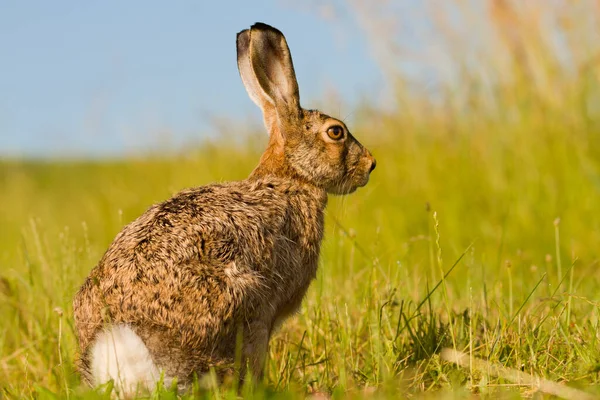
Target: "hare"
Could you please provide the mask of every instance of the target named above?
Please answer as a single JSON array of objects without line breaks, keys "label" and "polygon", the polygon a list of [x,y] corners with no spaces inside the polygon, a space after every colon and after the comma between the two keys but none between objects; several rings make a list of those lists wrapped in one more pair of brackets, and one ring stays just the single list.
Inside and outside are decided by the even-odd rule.
[{"label": "hare", "polygon": [[328,194],[348,194],[365,185],[376,164],[375,159],[351,134],[343,122],[317,111],[301,109],[298,86],[286,37],[278,30],[261,22],[237,34],[237,62],[242,81],[250,97],[261,109],[270,139],[258,165],[246,180],[204,186],[185,190],[164,202],[153,206],[121,231],[78,291],[73,302],[75,323],[80,347],[80,372],[87,383],[97,385],[113,379],[119,394],[130,395],[139,389],[152,390],[161,378],[167,383],[176,379],[179,389],[186,389],[194,378],[213,369],[224,375],[232,372],[236,361],[256,378],[260,379],[270,337],[280,323],[297,310],[311,282],[315,278],[324,228],[324,214]]}]

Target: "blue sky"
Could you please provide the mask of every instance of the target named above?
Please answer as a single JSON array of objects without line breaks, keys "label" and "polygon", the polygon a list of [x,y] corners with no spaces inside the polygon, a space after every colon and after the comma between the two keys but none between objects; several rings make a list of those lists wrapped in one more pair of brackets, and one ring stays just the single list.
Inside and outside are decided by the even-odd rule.
[{"label": "blue sky", "polygon": [[324,107],[328,113],[348,112],[361,97],[377,97],[383,87],[381,72],[370,55],[366,37],[353,19],[350,11],[340,7],[341,16],[333,21],[320,17],[314,8],[292,4],[284,0],[238,1],[87,1],[83,2],[4,0],[0,8],[0,156],[113,156],[163,145],[163,132],[168,132],[170,145],[178,146],[216,132],[211,120],[216,116],[221,121],[231,118],[233,127],[246,120],[260,121],[260,111],[248,98],[238,75],[235,54],[235,34],[258,20],[278,27],[287,37],[294,59],[303,106],[310,108],[322,103],[328,92],[336,91],[344,102]]}]

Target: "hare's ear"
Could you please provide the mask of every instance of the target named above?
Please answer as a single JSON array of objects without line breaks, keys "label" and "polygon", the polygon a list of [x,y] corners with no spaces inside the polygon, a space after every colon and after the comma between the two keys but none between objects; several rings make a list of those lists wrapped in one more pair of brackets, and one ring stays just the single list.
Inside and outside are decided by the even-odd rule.
[{"label": "hare's ear", "polygon": [[280,118],[285,118],[284,113],[293,115],[299,113],[300,109],[299,96],[299,91],[291,56],[285,37],[280,31],[268,25],[261,23],[256,23],[251,28],[251,40],[250,55],[251,65],[259,84],[267,95],[272,99],[277,110]]},{"label": "hare's ear", "polygon": [[256,104],[265,112],[265,108],[274,108],[273,100],[269,98],[260,85],[251,65],[250,56],[250,49],[251,33],[249,29],[247,29],[238,33],[236,42],[237,48],[237,59],[238,67],[241,78],[249,96],[255,104]]},{"label": "hare's ear", "polygon": [[256,23],[250,29],[239,33],[237,39],[238,65],[243,82],[252,100],[262,108],[265,115],[265,122],[269,117],[265,114],[273,106],[280,120],[298,116],[300,112],[299,93],[291,56],[284,35],[278,30],[263,23]]}]

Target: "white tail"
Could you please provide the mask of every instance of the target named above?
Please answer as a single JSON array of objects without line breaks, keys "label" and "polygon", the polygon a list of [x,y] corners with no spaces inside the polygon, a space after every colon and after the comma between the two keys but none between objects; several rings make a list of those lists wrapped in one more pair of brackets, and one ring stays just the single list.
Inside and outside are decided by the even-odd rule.
[{"label": "white tail", "polygon": [[94,385],[99,385],[107,382],[112,379],[119,395],[128,397],[140,392],[152,391],[155,387],[160,378],[160,372],[154,363],[147,348],[139,336],[128,326],[128,325],[121,324],[111,326],[99,334],[92,345],[90,361],[91,373]]}]

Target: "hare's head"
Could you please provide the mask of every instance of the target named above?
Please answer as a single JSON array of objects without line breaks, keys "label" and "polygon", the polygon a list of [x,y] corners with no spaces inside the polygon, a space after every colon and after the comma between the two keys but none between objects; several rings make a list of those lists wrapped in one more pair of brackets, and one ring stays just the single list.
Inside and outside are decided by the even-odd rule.
[{"label": "hare's head", "polygon": [[331,193],[338,194],[350,193],[367,183],[371,171],[375,168],[376,162],[372,155],[351,134],[343,122],[315,110],[306,110],[300,107],[298,86],[289,49],[285,38],[279,30],[258,22],[249,29],[237,34],[237,52],[238,66],[242,80],[251,98],[263,111],[264,121],[270,136],[269,146],[254,173],[258,175],[274,174],[296,176]]}]

